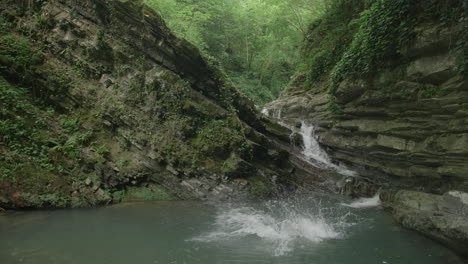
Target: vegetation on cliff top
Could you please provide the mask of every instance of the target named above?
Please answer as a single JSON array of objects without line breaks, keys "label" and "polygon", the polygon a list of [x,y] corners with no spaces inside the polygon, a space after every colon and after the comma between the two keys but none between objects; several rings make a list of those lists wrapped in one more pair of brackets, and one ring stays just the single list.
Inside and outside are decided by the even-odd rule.
[{"label": "vegetation on cliff top", "polygon": [[[421,1],[387,0],[372,1],[366,0],[336,0],[323,17],[311,24],[306,44],[302,52],[305,59],[298,69],[300,74],[305,74],[305,81],[301,89],[307,90],[313,87],[329,87],[329,105],[332,112],[340,111],[335,101],[335,93],[338,86],[343,79],[365,79],[392,66],[399,65],[405,65],[405,48],[409,46],[415,35],[415,26],[424,22],[437,21],[451,27],[466,25],[467,18],[466,13],[467,8],[465,1],[458,0],[450,1]],[[466,30],[458,30],[459,35],[452,38],[458,41],[452,46],[453,52],[462,59],[459,69],[461,73],[465,73],[468,60],[466,52],[467,48]]]}]

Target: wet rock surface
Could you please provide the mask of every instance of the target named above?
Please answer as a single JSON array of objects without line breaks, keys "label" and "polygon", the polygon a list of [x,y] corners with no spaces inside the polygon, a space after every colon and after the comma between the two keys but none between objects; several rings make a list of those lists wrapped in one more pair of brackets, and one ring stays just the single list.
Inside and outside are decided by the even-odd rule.
[{"label": "wet rock surface", "polygon": [[406,227],[415,230],[440,242],[454,249],[466,258],[468,257],[468,193],[457,191],[450,191],[442,195],[438,195],[406,190],[387,190],[382,192],[380,196],[384,207],[389,210],[397,221]]}]

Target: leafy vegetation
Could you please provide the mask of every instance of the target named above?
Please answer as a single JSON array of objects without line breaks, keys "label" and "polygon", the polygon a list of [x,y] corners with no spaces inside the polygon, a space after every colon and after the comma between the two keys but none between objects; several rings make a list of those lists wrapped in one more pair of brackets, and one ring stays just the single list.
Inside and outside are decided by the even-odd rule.
[{"label": "leafy vegetation", "polygon": [[210,56],[219,61],[227,74],[238,88],[257,103],[264,103],[275,99],[286,86],[299,58],[298,50],[304,35],[307,31],[307,26],[312,20],[321,16],[329,4],[328,0],[293,0],[289,1],[277,0],[206,0],[202,1],[190,0],[144,0],[148,5],[161,13],[170,28],[181,37],[187,39],[199,48],[206,56]]},{"label": "leafy vegetation", "polygon": [[[414,29],[416,25],[429,21],[439,21],[451,27],[467,19],[463,11],[464,1],[457,0],[451,1],[438,1],[434,0],[426,1],[382,0],[377,1],[361,0],[335,0],[322,18],[311,24],[305,47],[302,52],[305,62],[298,68],[299,72],[305,72],[306,80],[303,84],[302,90],[307,90],[313,87],[325,87],[329,92],[329,110],[334,113],[341,110],[336,103],[335,93],[340,83],[346,79],[367,79],[375,74],[393,66],[406,64],[405,48],[409,46],[415,35]],[[464,73],[466,66],[466,32],[460,31],[461,36],[452,36],[459,41],[452,48],[462,60],[459,71]],[[424,88],[419,96],[427,96],[440,94],[432,88]]]},{"label": "leafy vegetation", "polygon": [[[343,80],[372,77],[375,73],[398,64],[405,68],[405,46],[413,40],[415,24],[436,19],[451,25],[467,20],[460,10],[461,1],[345,0],[119,0],[93,3],[99,20],[107,26],[90,33],[76,24],[59,20],[38,10],[19,15],[10,9],[11,15],[0,15],[0,152],[0,191],[21,190],[20,197],[34,202],[31,206],[41,207],[49,205],[64,206],[79,204],[81,195],[87,199],[101,199],[107,203],[112,195],[118,201],[128,195],[138,199],[165,199],[173,196],[162,188],[150,189],[149,181],[159,182],[157,170],[165,168],[175,175],[194,177],[208,174],[247,178],[255,174],[253,152],[259,149],[250,141],[257,137],[239,118],[250,121],[248,106],[236,91],[236,86],[260,105],[277,97],[288,82],[299,60],[304,62],[297,67],[303,86],[298,89],[309,90],[312,86],[328,90],[330,111],[340,111],[335,98],[337,88]],[[157,23],[157,18],[141,6],[144,2],[160,12],[170,27],[181,37],[186,38],[201,50],[212,70],[206,90],[202,79],[200,88],[182,72],[167,70],[147,54],[156,41],[147,41],[154,35],[138,34],[125,24],[137,17]],[[393,98],[431,98],[447,92],[437,86],[424,84],[410,89],[402,84],[398,91],[382,87],[378,92]],[[253,177],[250,183],[252,191],[257,196],[269,195],[272,185],[269,177]],[[466,36],[454,36],[453,51],[466,55]],[[69,32],[74,35],[67,41],[53,35],[43,36],[52,29]],[[466,73],[466,56],[459,70]],[[304,38],[306,44],[300,53],[299,46]],[[118,35],[122,30],[127,30],[133,34]],[[154,163],[145,161],[144,155],[150,156]],[[190,46],[182,46],[197,56]],[[128,16],[122,14],[123,10],[133,13]],[[161,34],[165,36],[165,28],[161,27]],[[169,57],[172,50],[169,46],[167,52]]]}]

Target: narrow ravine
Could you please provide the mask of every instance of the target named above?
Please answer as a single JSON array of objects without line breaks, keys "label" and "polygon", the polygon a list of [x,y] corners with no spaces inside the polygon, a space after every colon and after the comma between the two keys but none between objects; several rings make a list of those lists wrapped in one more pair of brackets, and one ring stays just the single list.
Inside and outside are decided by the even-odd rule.
[{"label": "narrow ravine", "polygon": [[147,0],[1,0],[0,5],[0,264],[419,264],[467,264],[468,256],[468,43],[468,2],[464,0]]}]

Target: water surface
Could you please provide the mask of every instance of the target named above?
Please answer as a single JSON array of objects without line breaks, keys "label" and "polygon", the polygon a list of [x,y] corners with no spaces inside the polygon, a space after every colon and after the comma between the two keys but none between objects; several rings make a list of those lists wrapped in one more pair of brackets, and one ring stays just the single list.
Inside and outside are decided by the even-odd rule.
[{"label": "water surface", "polygon": [[437,264],[458,263],[456,257],[448,250],[419,235],[401,228],[384,212],[377,207],[369,208],[369,201],[362,209],[359,203],[349,206],[339,199],[319,197],[302,197],[288,200],[253,203],[209,204],[197,202],[178,202],[131,203],[95,209],[20,212],[0,216],[0,264],[25,263],[43,264],[64,263],[113,264],[126,263],[197,264],[254,263],[363,264],[404,264]]}]

